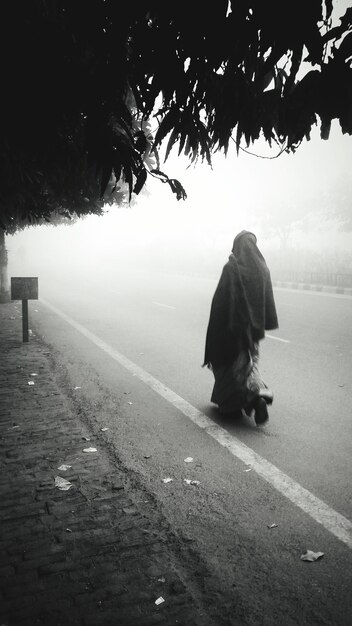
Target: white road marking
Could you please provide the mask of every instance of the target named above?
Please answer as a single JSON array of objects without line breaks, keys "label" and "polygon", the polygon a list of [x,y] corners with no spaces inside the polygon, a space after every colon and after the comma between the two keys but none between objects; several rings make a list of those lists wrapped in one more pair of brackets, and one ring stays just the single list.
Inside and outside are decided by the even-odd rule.
[{"label": "white road marking", "polygon": [[291,341],[271,335],[266,333],[265,336],[265,337],[270,339],[279,341],[285,343],[291,343]]},{"label": "white road marking", "polygon": [[352,549],[352,522],[329,506],[257,453],[221,427],[217,425],[208,417],[143,369],[118,352],[94,334],[47,301],[40,298],[42,303],[121,365],[180,411],[193,422],[243,463],[251,466],[253,470],[273,487],[351,549]]},{"label": "white road marking", "polygon": [[176,309],[176,307],[169,305],[161,303],[154,301],[153,300],[152,304],[163,307],[171,309]]}]

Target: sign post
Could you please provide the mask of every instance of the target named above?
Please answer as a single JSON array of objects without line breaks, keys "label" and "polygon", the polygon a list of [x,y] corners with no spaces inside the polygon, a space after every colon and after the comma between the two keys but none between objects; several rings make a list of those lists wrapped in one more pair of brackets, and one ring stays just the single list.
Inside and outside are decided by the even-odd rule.
[{"label": "sign post", "polygon": [[29,335],[28,314],[28,300],[23,298],[22,303],[22,322],[23,338],[23,342],[28,342],[29,340]]},{"label": "sign post", "polygon": [[11,300],[22,300],[22,320],[23,342],[29,342],[28,321],[28,299],[38,299],[38,277],[11,277]]}]

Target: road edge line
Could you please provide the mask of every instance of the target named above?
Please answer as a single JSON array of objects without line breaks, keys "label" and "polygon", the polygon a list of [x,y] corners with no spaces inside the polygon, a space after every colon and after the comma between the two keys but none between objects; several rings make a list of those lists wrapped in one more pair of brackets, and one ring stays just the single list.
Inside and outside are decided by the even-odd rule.
[{"label": "road edge line", "polygon": [[352,549],[352,522],[344,516],[333,509],[283,472],[273,464],[262,457],[252,449],[220,426],[216,424],[207,416],[142,368],[120,353],[82,325],[71,318],[62,311],[44,299],[40,298],[42,303],[60,317],[126,369],[132,373],[153,390],[165,399],[232,454],[244,463],[251,466],[253,470],[280,493],[302,510],[342,542]]}]

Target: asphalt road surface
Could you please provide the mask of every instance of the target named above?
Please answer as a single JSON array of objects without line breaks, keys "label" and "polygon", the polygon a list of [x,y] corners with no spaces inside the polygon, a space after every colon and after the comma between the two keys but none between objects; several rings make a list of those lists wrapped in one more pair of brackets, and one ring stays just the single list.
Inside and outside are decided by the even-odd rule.
[{"label": "asphalt road surface", "polygon": [[[143,272],[124,272],[123,268],[96,275],[41,275],[39,279],[41,301],[29,303],[33,331],[39,333],[51,347],[64,383],[79,398],[85,411],[102,427],[109,427],[109,440],[128,470],[142,482],[168,520],[176,536],[187,538],[191,550],[208,571],[209,602],[218,603],[219,615],[228,616],[228,624],[352,624],[352,413],[352,297],[275,289],[280,328],[269,333],[261,345],[260,372],[275,394],[268,424],[258,429],[252,417],[235,422],[221,420],[210,400],[213,381],[211,371],[201,367],[211,299],[216,285],[216,280]],[[307,549],[325,554],[323,558],[311,564],[299,559]],[[185,479],[200,481],[188,486]]]}]

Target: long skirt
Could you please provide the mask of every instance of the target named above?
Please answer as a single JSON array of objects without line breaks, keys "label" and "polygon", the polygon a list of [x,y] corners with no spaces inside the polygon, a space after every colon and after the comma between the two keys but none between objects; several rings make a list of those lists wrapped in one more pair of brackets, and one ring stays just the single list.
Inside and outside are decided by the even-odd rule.
[{"label": "long skirt", "polygon": [[272,400],[272,393],[262,379],[258,368],[259,352],[257,342],[251,351],[247,350],[242,350],[239,355],[231,365],[214,369],[213,370],[215,381],[211,398],[211,401],[219,406],[220,412],[224,414],[241,413],[242,409],[250,415],[257,396],[262,396],[270,404]]}]

